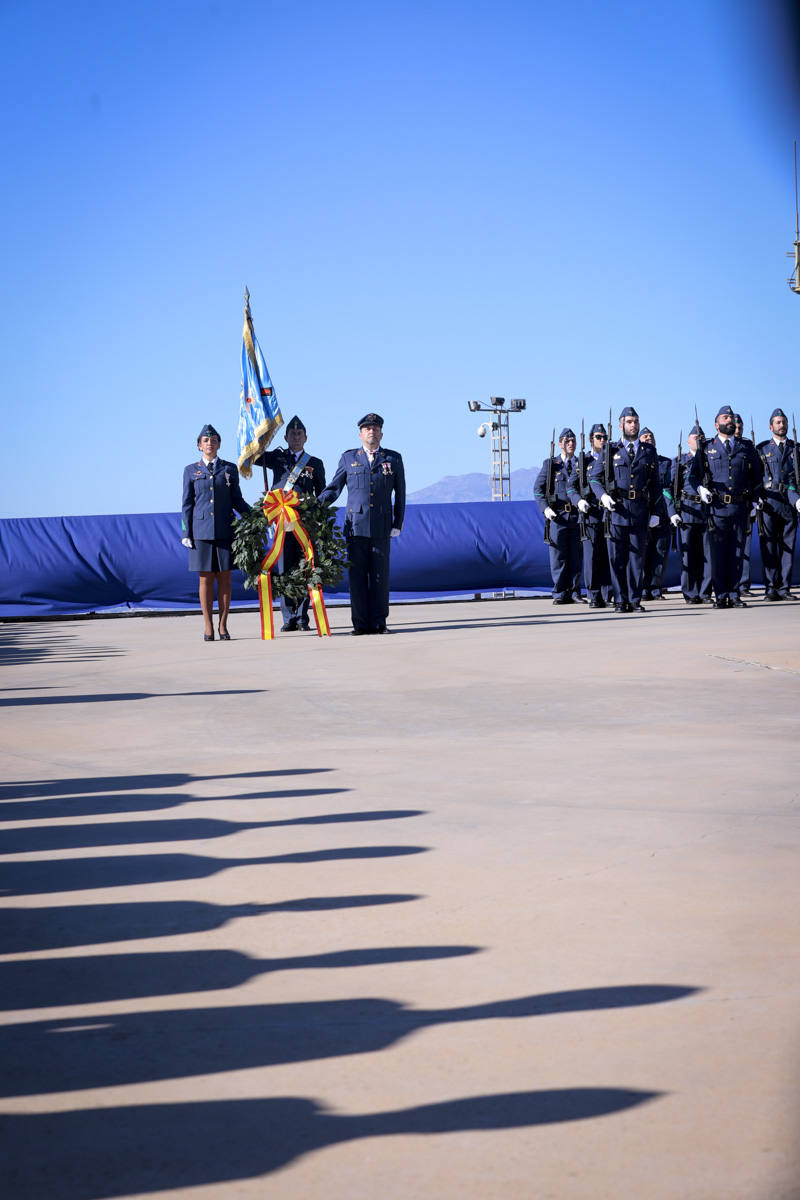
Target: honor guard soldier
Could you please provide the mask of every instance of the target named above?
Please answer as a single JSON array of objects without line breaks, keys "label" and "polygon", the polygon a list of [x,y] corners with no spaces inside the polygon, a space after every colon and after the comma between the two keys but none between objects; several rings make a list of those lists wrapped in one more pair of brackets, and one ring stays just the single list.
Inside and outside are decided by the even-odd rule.
[{"label": "honor guard soldier", "polygon": [[[745,539],[742,557],[742,571],[740,579],[739,595],[751,595],[751,553],[753,537],[753,520],[757,514],[757,506],[753,505],[748,514],[745,532]],[[741,414],[734,412],[734,437],[738,439],[744,438],[744,423]],[[751,437],[750,441],[755,445],[754,439]]]},{"label": "honor guard soldier", "polygon": [[550,568],[553,584],[553,604],[560,605],[584,601],[581,592],[581,554],[577,507],[567,492],[577,468],[575,456],[576,436],[570,428],[564,428],[559,436],[560,454],[546,457],[534,484],[533,495],[545,518],[545,536],[549,549]]},{"label": "honor guard soldier", "polygon": [[590,474],[590,486],[606,512],[605,524],[615,608],[618,613],[646,611],[641,604],[644,565],[649,527],[659,524],[657,510],[660,496],[658,460],[654,447],[639,442],[639,417],[634,408],[625,406],[620,415],[621,440],[608,446],[602,457],[595,462]]},{"label": "honor guard soldier", "polygon": [[583,560],[583,580],[589,599],[589,608],[605,608],[611,601],[612,595],[607,546],[603,530],[602,512],[597,499],[589,486],[589,474],[594,464],[602,455],[607,436],[605,428],[600,422],[590,428],[590,447],[588,451],[581,450],[577,457],[577,468],[571,475],[567,490],[568,496],[579,512],[578,518]]},{"label": "honor guard soldier", "polygon": [[677,528],[681,559],[681,589],[686,604],[697,605],[710,602],[712,586],[710,560],[710,548],[707,511],[695,493],[686,490],[685,481],[698,447],[699,428],[695,425],[688,436],[689,451],[684,454],[678,454],[672,468],[667,507],[671,524]]},{"label": "honor guard soldier", "polygon": [[648,546],[645,558],[643,597],[650,600],[662,598],[664,587],[663,582],[669,551],[672,532],[664,494],[669,491],[671,484],[672,462],[668,457],[658,454],[654,434],[646,428],[641,431],[639,441],[650,445],[656,450],[659,467],[659,485],[661,494],[656,511],[659,518],[658,524],[650,528],[648,536]]},{"label": "honor guard soldier", "polygon": [[400,534],[404,517],[406,489],[402,457],[398,452],[381,448],[384,419],[375,413],[367,413],[358,423],[361,446],[347,451],[341,456],[335,474],[320,496],[321,502],[329,504],[336,500],[346,485],[348,493],[344,529],[348,547],[350,599],[354,635],[388,633],[390,539]]},{"label": "honor guard soldier", "polygon": [[788,420],[781,408],[776,408],[771,415],[769,423],[772,437],[758,444],[757,449],[763,465],[763,507],[759,524],[760,547],[767,601],[797,600],[790,592],[798,517],[789,489],[793,476],[793,456],[794,442],[788,438]]},{"label": "honor guard soldier", "polygon": [[748,439],[734,438],[735,414],[728,404],[719,409],[715,422],[718,436],[704,444],[701,439],[686,478],[686,490],[697,494],[710,513],[709,529],[712,577],[716,608],[743,608],[747,605],[739,596],[743,552],[748,513],[751,503],[759,501],[762,491],[761,462],[755,448]]},{"label": "honor guard soldier", "polygon": [[[253,461],[265,469],[265,491],[266,487],[266,467],[273,471],[272,489],[279,488],[285,492],[293,491],[301,495],[319,496],[325,486],[325,470],[322,460],[307,453],[304,448],[307,438],[306,427],[296,414],[286,426],[285,435],[288,447],[265,452]],[[282,632],[310,629],[308,615],[309,599],[307,595],[295,605],[284,596],[278,597],[283,618]],[[279,562],[279,572],[289,574],[304,557],[302,549],[295,537],[285,539],[282,553]]]}]

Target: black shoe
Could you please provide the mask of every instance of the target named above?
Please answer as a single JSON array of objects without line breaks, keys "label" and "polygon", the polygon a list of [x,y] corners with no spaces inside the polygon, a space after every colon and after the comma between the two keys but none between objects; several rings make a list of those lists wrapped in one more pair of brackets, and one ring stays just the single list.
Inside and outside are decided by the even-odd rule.
[{"label": "black shoe", "polygon": [[747,608],[748,606],[745,601],[741,600],[738,596],[728,601],[728,606],[734,608]]},{"label": "black shoe", "polygon": [[386,634],[390,634],[392,632],[384,624],[370,631],[375,634],[379,634],[382,635]]},{"label": "black shoe", "polygon": [[653,594],[649,591],[646,590],[642,592],[642,596],[641,598],[648,601],[653,599]]},{"label": "black shoe", "polygon": [[779,594],[781,600],[797,602],[798,598],[790,592],[786,592]]},{"label": "black shoe", "polygon": [[627,612],[627,605],[619,603],[614,603],[614,612],[617,613],[623,614]]},{"label": "black shoe", "polygon": [[573,595],[573,601],[576,603],[587,603],[586,599],[581,593],[577,593]]},{"label": "black shoe", "polygon": [[646,611],[644,607],[639,603],[635,603],[630,605],[628,611],[632,612],[641,613],[645,613]]},{"label": "black shoe", "polygon": [[564,605],[571,604],[573,600],[569,597],[564,596],[557,598],[553,599],[552,603],[555,605]]},{"label": "black shoe", "polygon": [[604,608],[605,604],[601,600],[595,599],[589,600],[589,607],[596,609]]},{"label": "black shoe", "polygon": [[310,622],[307,620],[301,620],[298,624],[298,629],[301,631],[310,631]]},{"label": "black shoe", "polygon": [[725,609],[730,606],[730,602],[726,599],[716,599],[712,601],[712,606],[717,609]]},{"label": "black shoe", "polygon": [[361,628],[354,628],[351,632],[351,636],[362,636],[367,634],[371,631]]},{"label": "black shoe", "polygon": [[224,641],[230,641],[231,639],[229,632],[227,630],[223,632],[221,628],[219,630],[219,640]]},{"label": "black shoe", "polygon": [[765,600],[771,602],[777,602],[781,600],[781,596],[777,592],[773,590],[768,590],[765,594]]},{"label": "black shoe", "polygon": [[752,596],[751,588],[749,586],[745,587],[740,587],[740,595]]},{"label": "black shoe", "polygon": [[290,632],[297,631],[297,618],[290,618],[282,625],[281,630],[283,632]]},{"label": "black shoe", "polygon": [[212,634],[204,634],[204,642],[211,642],[215,640],[215,636],[212,630]]},{"label": "black shoe", "polygon": [[666,598],[661,591],[655,591],[651,593],[649,598],[653,600],[661,600]]}]

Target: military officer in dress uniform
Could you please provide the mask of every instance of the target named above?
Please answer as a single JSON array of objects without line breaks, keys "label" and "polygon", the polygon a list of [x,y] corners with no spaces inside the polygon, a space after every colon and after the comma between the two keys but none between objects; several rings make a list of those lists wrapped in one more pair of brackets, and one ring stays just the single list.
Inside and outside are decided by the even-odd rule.
[{"label": "military officer in dress uniform", "polygon": [[685,487],[688,492],[697,494],[712,516],[709,530],[714,603],[715,608],[747,608],[739,593],[747,516],[750,505],[760,500],[762,489],[762,468],[756,449],[748,439],[735,439],[735,415],[730,405],[722,405],[715,419],[717,436],[705,445],[701,442],[687,474]]},{"label": "military officer in dress uniform", "polygon": [[348,450],[341,456],[334,476],[319,496],[321,503],[332,504],[346,485],[348,493],[344,530],[348,546],[349,578],[353,635],[388,634],[390,539],[400,535],[404,519],[406,491],[403,461],[399,452],[381,448],[384,418],[373,412],[365,415],[358,424],[361,447]]},{"label": "military officer in dress uniform", "polygon": [[[533,495],[545,517],[547,523],[550,566],[553,583],[553,604],[559,605],[584,601],[581,592],[581,556],[577,506],[568,496],[568,487],[577,469],[575,454],[576,436],[570,428],[563,428],[559,437],[560,454],[551,459],[548,454],[534,483]],[[550,480],[550,490],[548,493],[548,475]]]},{"label": "military officer in dress uniform", "polygon": [[639,442],[639,417],[634,408],[629,406],[622,409],[619,421],[621,439],[610,447],[610,478],[606,478],[604,455],[595,462],[590,473],[590,486],[608,515],[606,526],[610,566],[616,613],[646,612],[641,603],[644,563],[647,547],[648,528],[660,523],[657,511],[660,495],[658,460],[654,447]]},{"label": "military officer in dress uniform", "polygon": [[[296,414],[287,424],[285,434],[288,447],[265,452],[254,461],[254,465],[270,468],[273,474],[272,490],[280,488],[285,492],[294,491],[300,495],[313,495],[318,497],[325,486],[325,470],[322,460],[307,453],[304,448],[307,438],[306,427]],[[308,616],[309,602],[308,595],[295,604],[282,594],[279,599],[283,620],[282,632],[310,629]],[[279,572],[290,573],[304,556],[302,550],[295,537],[286,537],[280,560]]]},{"label": "military officer in dress uniform", "polygon": [[758,444],[757,449],[763,465],[763,506],[760,527],[760,545],[767,601],[797,600],[790,592],[797,525],[797,513],[791,501],[789,487],[793,474],[793,441],[788,438],[788,419],[782,409],[776,408],[771,415],[769,423],[772,437]]},{"label": "military officer in dress uniform", "polygon": [[594,464],[602,455],[607,435],[603,424],[597,423],[590,428],[590,450],[578,453],[576,471],[571,475],[567,489],[568,496],[579,511],[579,529],[582,523],[581,537],[584,585],[588,594],[590,608],[604,608],[611,602],[612,594],[607,545],[603,529],[602,513],[596,497],[589,486],[589,474]]},{"label": "military officer in dress uniform", "polygon": [[659,467],[659,484],[661,491],[661,497],[656,511],[660,522],[650,528],[648,536],[648,548],[645,558],[643,598],[648,599],[661,599],[664,587],[663,583],[666,565],[668,558],[672,532],[665,497],[671,486],[672,460],[667,457],[658,454],[654,434],[645,427],[639,435],[639,441],[650,445],[656,450]]},{"label": "military officer in dress uniform", "polygon": [[669,517],[672,525],[678,527],[681,555],[681,588],[686,604],[699,605],[710,601],[712,588],[710,560],[710,548],[707,512],[695,493],[686,491],[685,480],[698,447],[699,428],[695,425],[687,438],[689,449],[673,466],[668,494],[666,498]]}]

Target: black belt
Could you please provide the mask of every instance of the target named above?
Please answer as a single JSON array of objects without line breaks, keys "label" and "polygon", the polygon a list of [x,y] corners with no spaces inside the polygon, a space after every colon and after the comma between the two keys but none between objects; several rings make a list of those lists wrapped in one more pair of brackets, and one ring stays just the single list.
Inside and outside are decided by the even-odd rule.
[{"label": "black belt", "polygon": [[733,503],[745,503],[750,501],[750,493],[738,494],[723,492],[713,492],[714,499],[721,500],[726,505]]}]

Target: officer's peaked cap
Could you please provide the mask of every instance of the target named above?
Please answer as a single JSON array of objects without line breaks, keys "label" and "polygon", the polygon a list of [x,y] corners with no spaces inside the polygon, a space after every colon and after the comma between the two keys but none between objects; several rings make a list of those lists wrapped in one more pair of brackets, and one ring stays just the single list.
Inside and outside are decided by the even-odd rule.
[{"label": "officer's peaked cap", "polygon": [[302,430],[303,432],[307,432],[305,426],[299,416],[296,415],[291,418],[286,427],[286,434],[291,430]]},{"label": "officer's peaked cap", "polygon": [[198,436],[198,443],[202,437],[212,437],[216,436],[221,441],[221,437],[217,430],[210,423],[206,423],[202,428]]},{"label": "officer's peaked cap", "polygon": [[619,419],[621,420],[626,417],[631,416],[638,418],[638,414],[635,409],[631,406],[627,406],[621,411]]},{"label": "officer's peaked cap", "polygon": [[565,439],[570,438],[575,439],[575,434],[573,430],[568,427],[564,427],[559,435],[559,443]]},{"label": "officer's peaked cap", "polygon": [[716,415],[715,420],[724,415],[730,415],[736,417],[730,405],[721,406]]},{"label": "officer's peaked cap", "polygon": [[781,408],[775,408],[770,417],[770,423],[777,417],[782,417],[786,418],[786,415]]},{"label": "officer's peaked cap", "polygon": [[368,413],[359,420],[358,425],[359,429],[365,426],[376,425],[383,429],[384,422],[381,416],[374,412]]},{"label": "officer's peaked cap", "polygon": [[596,423],[591,426],[590,433],[590,437],[597,433],[606,433],[605,426],[601,423]]}]

